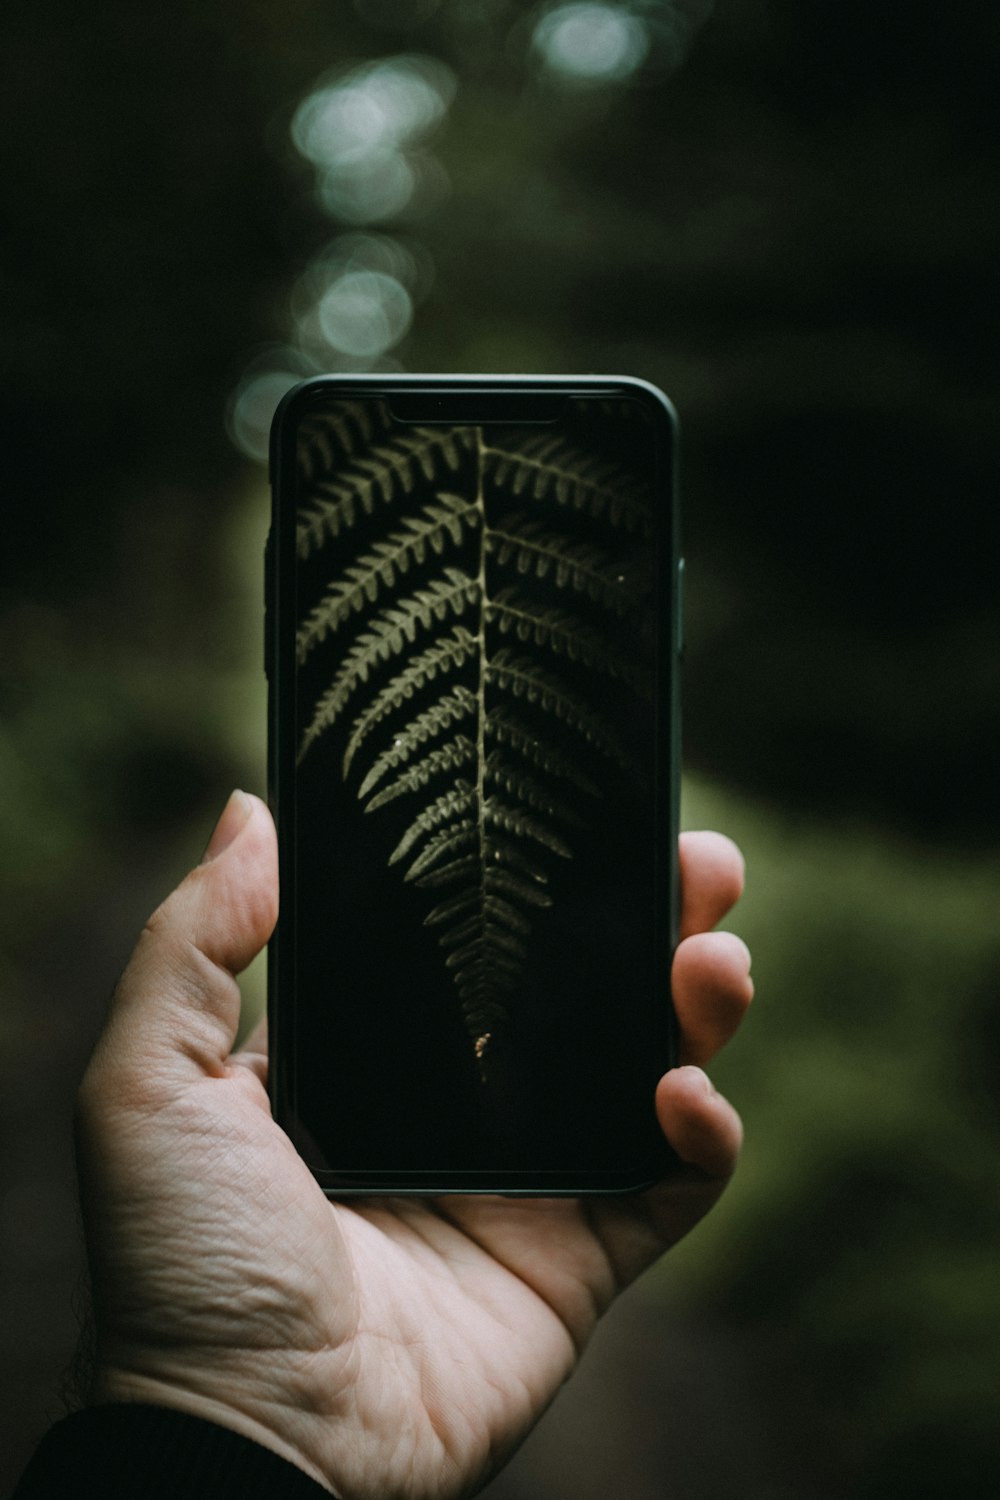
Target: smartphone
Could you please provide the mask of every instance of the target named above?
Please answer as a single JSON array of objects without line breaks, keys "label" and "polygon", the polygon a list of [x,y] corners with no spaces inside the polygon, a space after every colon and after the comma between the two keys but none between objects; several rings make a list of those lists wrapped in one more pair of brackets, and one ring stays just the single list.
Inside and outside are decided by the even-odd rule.
[{"label": "smartphone", "polygon": [[479,1192],[548,1195],[636,1191],[659,1179],[671,1158],[654,1115],[654,1086],[675,1057],[668,977],[676,938],[680,616],[675,412],[662,392],[637,378],[322,376],[293,388],[275,413],[271,452],[273,515],[266,555],[266,664],[269,680],[269,784],[280,844],[281,915],[269,952],[270,1085],[274,1114],[329,1195]]}]

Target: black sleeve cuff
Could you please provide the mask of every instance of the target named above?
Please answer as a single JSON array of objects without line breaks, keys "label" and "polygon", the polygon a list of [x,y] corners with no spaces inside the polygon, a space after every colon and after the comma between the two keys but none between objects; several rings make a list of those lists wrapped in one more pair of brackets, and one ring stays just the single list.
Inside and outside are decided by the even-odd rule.
[{"label": "black sleeve cuff", "polygon": [[135,1404],[93,1406],[61,1420],[44,1436],[10,1500],[60,1500],[64,1497],[99,1495],[105,1500],[260,1500],[329,1500],[330,1492],[289,1461],[240,1434],[179,1411]]}]

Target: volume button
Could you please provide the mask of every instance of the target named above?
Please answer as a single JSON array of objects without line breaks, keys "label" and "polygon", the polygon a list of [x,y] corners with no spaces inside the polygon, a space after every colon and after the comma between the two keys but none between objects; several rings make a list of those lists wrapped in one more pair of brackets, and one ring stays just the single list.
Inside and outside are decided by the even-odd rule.
[{"label": "volume button", "polygon": [[678,558],[675,591],[676,606],[675,625],[676,653],[679,659],[683,656],[685,643],[684,634],[685,600],[685,558]]},{"label": "volume button", "polygon": [[270,680],[273,655],[273,649],[271,633],[272,556],[273,552],[271,529],[269,529],[264,550],[264,609],[263,632],[263,663],[265,676]]}]

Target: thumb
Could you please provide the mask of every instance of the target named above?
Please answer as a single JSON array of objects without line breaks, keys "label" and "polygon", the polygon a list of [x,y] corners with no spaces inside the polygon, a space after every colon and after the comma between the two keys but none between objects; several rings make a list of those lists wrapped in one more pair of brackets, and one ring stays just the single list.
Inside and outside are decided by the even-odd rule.
[{"label": "thumb", "polygon": [[231,1051],[239,1019],[240,995],[235,978],[266,944],[276,920],[278,896],[276,836],[270,813],[261,799],[236,790],[220,817],[202,861],[151,916],[118,984],[94,1062],[113,1069],[130,1093],[148,1083],[177,1082],[222,1072]]}]

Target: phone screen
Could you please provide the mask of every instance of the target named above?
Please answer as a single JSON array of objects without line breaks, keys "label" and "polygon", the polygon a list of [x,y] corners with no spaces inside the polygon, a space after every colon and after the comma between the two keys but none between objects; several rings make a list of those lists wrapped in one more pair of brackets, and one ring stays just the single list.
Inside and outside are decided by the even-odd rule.
[{"label": "phone screen", "polygon": [[282,911],[270,965],[276,1113],[328,1189],[551,1191],[638,1185],[657,1176],[664,1150],[653,1107],[655,1084],[670,1062],[669,972],[675,892],[676,749],[674,428],[667,403],[640,383],[451,386],[332,379],[308,383],[287,399],[277,419],[271,581],[271,771],[281,853]]}]

